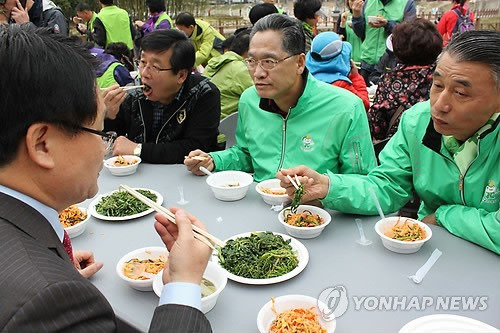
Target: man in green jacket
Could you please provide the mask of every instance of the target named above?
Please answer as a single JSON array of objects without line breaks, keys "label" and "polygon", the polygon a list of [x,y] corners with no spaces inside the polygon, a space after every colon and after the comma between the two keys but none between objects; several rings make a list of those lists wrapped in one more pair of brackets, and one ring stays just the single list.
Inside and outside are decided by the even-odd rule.
[{"label": "man in green jacket", "polygon": [[126,11],[113,4],[113,0],[99,0],[102,6],[102,8],[94,21],[94,31],[93,38],[96,44],[104,48],[111,43],[120,42],[125,43],[131,51],[133,48],[133,41],[135,34],[135,29]]},{"label": "man in green jacket", "polygon": [[219,56],[223,53],[223,48],[222,43],[225,39],[224,36],[208,23],[201,20],[196,20],[191,13],[183,12],[178,14],[175,21],[176,28],[184,32],[194,43],[196,52],[195,68],[200,65],[205,66],[211,58]]},{"label": "man in green jacket", "polygon": [[[348,91],[316,80],[305,69],[305,37],[300,21],[290,17],[278,14],[271,14],[259,20],[252,30],[249,51],[246,62],[255,85],[244,92],[240,98],[236,139],[236,145],[225,151],[207,154],[199,150],[191,152],[184,162],[189,170],[196,174],[201,175],[198,167],[203,166],[209,170],[240,170],[253,173],[256,181],[274,178],[277,171],[302,163],[322,173],[329,171],[336,173],[354,173],[367,174],[376,164],[366,114],[361,100]],[[203,161],[191,158],[198,155],[209,157]]]},{"label": "man in green jacket", "polygon": [[330,172],[322,175],[303,166],[281,171],[277,176],[281,179],[281,185],[287,188],[288,194],[294,191],[285,175],[299,175],[302,183],[306,184],[305,201],[319,198],[326,207],[348,213],[375,215],[377,211],[368,189],[374,188],[383,211],[387,213],[397,211],[411,198],[413,188],[422,201],[418,216],[423,222],[442,226],[453,234],[500,254],[500,116],[500,33],[491,31],[472,31],[461,34],[450,43],[438,62],[430,95],[430,101],[419,103],[403,114],[398,130],[380,155],[380,165],[365,176],[357,175],[340,175]]},{"label": "man in green jacket", "polygon": [[75,9],[76,13],[76,17],[73,17],[73,21],[76,25],[76,27],[79,33],[86,36],[87,41],[92,41],[93,37],[92,35],[94,28],[93,29],[94,22],[97,17],[97,15],[87,3],[78,3]]},{"label": "man in green jacket", "polygon": [[226,52],[222,55],[211,59],[202,75],[209,77],[219,90],[221,95],[221,119],[222,119],[233,113],[238,111],[238,104],[241,94],[248,88],[254,84],[244,61],[248,54],[250,30],[244,30],[236,35],[230,47],[230,51]]}]

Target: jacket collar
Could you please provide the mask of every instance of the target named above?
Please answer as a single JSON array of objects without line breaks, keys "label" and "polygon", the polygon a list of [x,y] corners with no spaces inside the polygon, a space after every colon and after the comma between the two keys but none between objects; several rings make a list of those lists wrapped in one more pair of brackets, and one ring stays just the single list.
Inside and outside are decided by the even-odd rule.
[{"label": "jacket collar", "polygon": [[[432,118],[431,118],[427,127],[426,132],[422,140],[422,142],[425,146],[438,153],[440,153],[441,149],[442,139],[442,135],[437,132],[434,128]],[[479,139],[483,139],[485,137],[490,133],[495,131],[499,125],[500,121],[500,117],[499,116],[491,128],[480,135]]]}]

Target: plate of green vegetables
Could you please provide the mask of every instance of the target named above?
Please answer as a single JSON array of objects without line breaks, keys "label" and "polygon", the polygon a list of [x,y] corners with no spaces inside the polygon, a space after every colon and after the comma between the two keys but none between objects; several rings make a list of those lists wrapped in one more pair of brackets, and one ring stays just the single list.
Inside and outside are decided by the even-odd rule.
[{"label": "plate of green vegetables", "polygon": [[214,261],[218,263],[226,272],[227,277],[231,280],[245,284],[258,285],[272,284],[282,282],[292,278],[299,274],[307,265],[309,258],[309,254],[306,248],[301,242],[290,236],[274,232],[269,232],[260,231],[239,234],[225,240],[225,247],[219,248],[214,257]]},{"label": "plate of green vegetables", "polygon": [[[99,219],[111,221],[123,221],[138,218],[149,214],[154,211],[154,210],[137,199],[127,192],[120,190],[116,190],[105,194],[99,195],[90,203],[88,211],[93,216]],[[153,190],[144,188],[134,188],[139,192],[160,205],[163,203],[163,196],[159,193]]]}]

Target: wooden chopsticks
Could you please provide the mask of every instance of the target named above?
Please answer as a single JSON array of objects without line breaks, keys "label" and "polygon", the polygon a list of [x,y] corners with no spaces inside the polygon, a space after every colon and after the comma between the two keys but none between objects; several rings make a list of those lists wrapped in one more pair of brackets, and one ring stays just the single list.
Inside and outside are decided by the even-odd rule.
[{"label": "wooden chopsticks", "polygon": [[293,186],[294,186],[296,190],[298,190],[300,185],[301,185],[301,183],[297,175],[295,175],[295,182],[290,175],[287,175],[287,177],[290,181]]},{"label": "wooden chopsticks", "polygon": [[186,160],[187,159],[192,159],[200,161],[204,161],[208,159],[208,157],[204,156],[195,156],[191,157],[187,156],[184,156]]},{"label": "wooden chopsticks", "polygon": [[[127,91],[136,89],[140,89],[144,88],[144,85],[137,85],[135,86],[121,86],[121,87],[123,91]],[[109,88],[100,88],[101,91],[107,90]]]},{"label": "wooden chopsticks", "polygon": [[[166,216],[171,222],[176,223],[175,218],[175,214],[168,209],[159,205],[155,202],[146,197],[128,186],[121,184],[120,187],[145,204],[154,209],[158,212],[166,215]],[[219,246],[224,247],[225,243],[209,233],[195,225],[192,225],[194,237],[212,249],[215,249],[212,243]]]}]

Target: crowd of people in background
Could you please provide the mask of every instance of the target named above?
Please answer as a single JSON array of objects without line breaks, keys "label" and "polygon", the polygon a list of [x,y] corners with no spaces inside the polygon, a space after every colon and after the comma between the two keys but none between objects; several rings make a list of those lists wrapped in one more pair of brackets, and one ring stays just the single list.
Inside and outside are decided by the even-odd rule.
[{"label": "crowd of people in background", "polygon": [[[2,249],[16,253],[28,270],[49,270],[46,287],[34,284],[22,293],[36,300],[30,309],[8,308],[13,319],[0,316],[0,331],[63,330],[78,324],[82,331],[115,331],[117,322],[107,300],[85,279],[101,269],[90,255],[73,264],[63,251],[64,233],[49,222],[54,212],[97,194],[97,177],[106,149],[101,146],[101,136],[113,155],[137,155],[146,163],[183,164],[195,175],[204,175],[200,166],[210,171],[237,170],[253,173],[257,182],[277,177],[290,196],[295,192],[287,176],[297,176],[305,187],[303,201],[316,200],[326,207],[347,213],[372,215],[378,213],[367,192],[374,188],[384,213],[397,211],[414,198],[422,201],[412,213],[425,223],[440,225],[452,234],[500,254],[500,221],[498,215],[500,200],[500,32],[474,30],[474,15],[465,0],[455,0],[438,24],[416,16],[415,0],[347,0],[336,31],[318,32],[318,23],[323,15],[320,0],[294,0],[293,13],[286,13],[271,0],[255,5],[249,12],[250,24],[225,37],[215,27],[187,12],[167,13],[164,0],[145,0],[150,15],[145,20],[133,19],[112,0],[100,0],[99,10],[84,3],[77,4],[72,22],[79,36],[69,37],[69,24],[61,9],[50,0],[0,0],[0,56],[6,72],[0,78],[0,92],[11,91],[0,103],[0,177],[0,247],[9,239],[19,240],[16,247]],[[169,286],[164,293],[191,290],[198,284],[209,257],[209,249],[193,239],[191,224],[202,225],[196,217],[175,209],[178,227],[157,215],[156,230],[170,251]],[[161,331],[174,327],[210,333],[210,324],[196,305],[174,298],[157,307],[150,331]],[[226,148],[218,129],[222,119],[237,112],[236,145]],[[61,322],[56,317],[65,310],[48,302],[55,295],[75,295],[73,321]],[[40,255],[40,262],[27,260],[23,246]],[[67,151],[77,151],[85,157],[77,161],[67,158]],[[0,298],[16,299],[18,291],[5,293],[2,287]],[[55,283],[73,280],[79,291]],[[25,220],[40,220],[40,234]],[[38,246],[37,239],[52,245],[52,252]],[[36,312],[43,307],[46,317],[40,319]],[[30,99],[20,92],[19,86],[29,91]],[[34,298],[39,292],[46,294],[42,300]],[[8,279],[20,279],[13,271]],[[17,112],[5,112],[14,106]],[[192,322],[181,319],[190,315]]]}]

